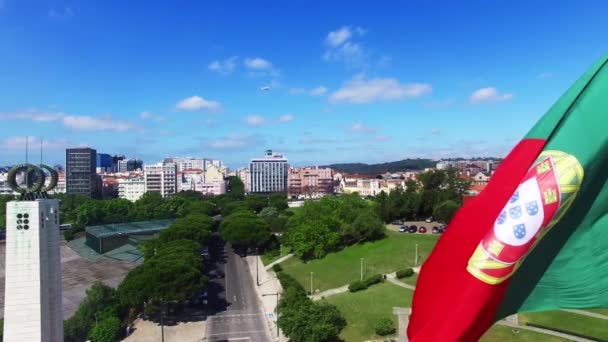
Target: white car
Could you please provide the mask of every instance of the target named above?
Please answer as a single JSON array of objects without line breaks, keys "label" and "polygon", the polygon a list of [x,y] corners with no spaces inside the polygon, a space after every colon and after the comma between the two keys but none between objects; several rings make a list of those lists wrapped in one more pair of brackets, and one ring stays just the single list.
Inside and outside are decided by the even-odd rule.
[{"label": "white car", "polygon": [[432,218],[428,218],[424,221],[428,223],[432,222]]}]

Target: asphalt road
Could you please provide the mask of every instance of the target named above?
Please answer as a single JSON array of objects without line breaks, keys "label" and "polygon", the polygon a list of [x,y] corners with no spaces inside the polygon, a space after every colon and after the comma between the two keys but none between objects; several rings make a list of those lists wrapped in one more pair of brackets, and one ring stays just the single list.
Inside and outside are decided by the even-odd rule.
[{"label": "asphalt road", "polygon": [[245,260],[234,252],[230,246],[216,246],[211,249],[212,262],[210,266],[210,273],[214,276],[210,281],[206,341],[214,342],[227,341],[242,341],[265,342],[272,341],[262,307],[257,298],[255,291],[255,284],[251,277]]}]

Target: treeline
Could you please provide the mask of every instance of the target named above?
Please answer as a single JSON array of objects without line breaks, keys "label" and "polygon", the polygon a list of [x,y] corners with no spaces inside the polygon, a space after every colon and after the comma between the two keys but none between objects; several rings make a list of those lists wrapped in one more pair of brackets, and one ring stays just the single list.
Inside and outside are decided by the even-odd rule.
[{"label": "treeline", "polygon": [[429,159],[404,159],[406,160],[377,164],[350,163],[326,165],[322,167],[329,167],[339,172],[348,173],[357,173],[362,174],[375,175],[387,172],[392,172],[412,170],[423,170],[427,168],[431,168],[436,166],[436,162]]},{"label": "treeline", "polygon": [[288,219],[282,241],[284,245],[289,246],[298,257],[305,259],[321,258],[328,253],[352,244],[380,239],[385,236],[383,223],[377,213],[376,203],[363,199],[356,195],[346,195],[339,197],[325,197],[318,201],[308,201],[301,207],[294,211],[293,215]]},{"label": "treeline", "polygon": [[469,188],[471,184],[470,180],[459,178],[456,170],[451,168],[446,170],[437,170],[421,173],[418,181],[407,180],[405,189],[398,188],[387,194],[383,191],[373,199],[378,205],[378,213],[384,222],[389,222],[396,220],[422,220],[431,216],[442,222],[448,223],[462,203],[462,196]]}]

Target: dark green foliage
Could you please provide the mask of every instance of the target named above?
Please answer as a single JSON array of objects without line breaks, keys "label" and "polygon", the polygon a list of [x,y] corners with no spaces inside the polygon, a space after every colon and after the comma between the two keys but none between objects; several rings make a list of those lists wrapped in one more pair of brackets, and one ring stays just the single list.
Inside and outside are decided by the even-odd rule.
[{"label": "dark green foliage", "polygon": [[248,195],[245,199],[245,203],[250,210],[256,212],[254,213],[259,213],[263,209],[268,206],[268,197],[262,195],[258,195],[252,194],[253,195]]},{"label": "dark green foliage", "polygon": [[377,284],[383,282],[383,275],[379,274],[372,274],[374,275],[370,275],[366,276],[363,280],[363,283],[368,287],[372,285]]},{"label": "dark green foliage", "polygon": [[69,230],[64,231],[63,236],[64,234],[64,238],[66,241],[70,241],[74,239],[74,233],[71,229],[67,229]]},{"label": "dark green foliage", "polygon": [[292,288],[299,292],[300,292],[305,295],[306,292],[302,285],[294,278],[288,274],[283,272],[281,272],[277,274],[277,278],[279,281],[282,287],[285,291],[288,289]]},{"label": "dark green foliage", "polygon": [[391,318],[387,317],[383,317],[376,322],[375,327],[375,331],[377,335],[381,336],[385,336],[393,334],[396,332],[396,329],[394,321]]},{"label": "dark green foliage", "polygon": [[285,193],[274,193],[269,196],[269,198],[268,203],[270,207],[273,207],[280,211],[286,210],[288,207],[287,197]]},{"label": "dark green foliage", "polygon": [[434,208],[433,213],[435,220],[446,223],[450,222],[460,207],[460,205],[454,201],[448,200],[439,204]]},{"label": "dark green foliage", "polygon": [[182,301],[192,298],[207,287],[207,279],[202,273],[202,263],[200,259],[200,244],[191,240],[176,240],[160,245],[150,258],[146,258],[145,262],[128,273],[118,289],[118,297],[123,305],[138,307],[151,300],[157,301],[161,299],[168,300]]},{"label": "dark green foliage", "polygon": [[114,316],[110,316],[99,320],[98,324],[94,326],[89,335],[90,340],[96,342],[116,342],[120,341],[120,321],[118,317]]},{"label": "dark green foliage", "polygon": [[177,219],[170,227],[162,231],[159,236],[160,241],[164,243],[171,241],[183,239],[192,240],[202,244],[206,243],[211,236],[211,231],[213,224],[213,220],[208,216],[204,214],[191,214],[185,217]]},{"label": "dark green foliage", "polygon": [[384,237],[384,227],[376,212],[375,203],[362,199],[355,195],[347,195],[340,197],[325,197],[319,201],[306,202],[304,206],[295,210],[293,215],[287,221],[283,242],[292,248],[297,256],[304,259],[321,258],[328,253],[336,250],[345,245],[378,239]]},{"label": "dark green foliage", "polygon": [[86,297],[80,304],[78,309],[74,315],[64,322],[64,342],[81,342],[86,340],[90,330],[92,329],[95,323],[95,316],[97,313],[99,321],[101,313],[108,313],[109,316],[116,314],[117,298],[115,290],[99,282],[95,282],[86,292]]},{"label": "dark green foliage", "polygon": [[346,325],[346,321],[339,310],[333,305],[325,303],[314,303],[303,293],[292,287],[284,290],[279,305],[279,315],[278,324],[281,329],[292,341],[313,342],[330,341],[335,339]]},{"label": "dark green foliage", "polygon": [[371,175],[375,175],[387,172],[392,172],[408,170],[422,170],[433,167],[437,164],[435,161],[428,159],[406,159],[404,160],[386,163],[376,164],[350,163],[344,164],[334,164],[322,167],[330,167],[338,172],[349,173],[355,173]]},{"label": "dark green foliage", "polygon": [[225,218],[220,227],[220,233],[223,239],[229,242],[236,247],[261,247],[264,243],[268,241],[271,235],[269,226],[266,221],[260,218],[256,215],[250,212],[243,211],[241,212],[237,212]]},{"label": "dark green foliage", "polygon": [[234,176],[230,176],[229,178],[228,176],[228,183],[227,194],[231,199],[232,200],[240,200],[244,198],[245,190],[244,191],[245,188],[243,182],[238,177]]},{"label": "dark green foliage", "polygon": [[282,272],[283,269],[282,268],[280,264],[275,264],[272,266],[272,270],[276,273]]},{"label": "dark green foliage", "polygon": [[413,269],[412,268],[408,268],[406,269],[397,271],[396,273],[396,277],[399,279],[412,276],[414,273]]},{"label": "dark green foliage", "polygon": [[351,283],[350,283],[348,287],[349,291],[352,292],[356,292],[364,290],[368,288],[368,284],[367,286],[363,281],[355,281]]},{"label": "dark green foliage", "polygon": [[224,205],[222,210],[221,213],[223,216],[228,216],[235,213],[240,212],[251,212],[251,211],[246,203],[242,201],[238,201],[236,202],[230,202]]}]

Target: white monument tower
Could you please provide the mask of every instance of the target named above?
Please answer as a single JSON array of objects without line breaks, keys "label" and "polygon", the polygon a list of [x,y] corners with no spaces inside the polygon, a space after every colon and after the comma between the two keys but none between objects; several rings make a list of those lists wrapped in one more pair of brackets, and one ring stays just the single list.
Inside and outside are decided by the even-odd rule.
[{"label": "white monument tower", "polygon": [[[63,342],[62,294],[61,281],[61,266],[59,246],[59,200],[46,198],[46,192],[54,186],[53,182],[56,178],[56,174],[50,173],[50,185],[44,186],[44,180],[49,177],[38,166],[28,165],[20,165],[9,172],[8,182],[15,191],[21,193],[21,199],[7,203],[6,218],[6,260],[4,318],[4,340],[22,342]],[[27,179],[25,188],[16,185],[16,175],[20,173],[29,175],[36,180],[36,184],[28,184]],[[48,170],[48,166],[40,166]]]}]

